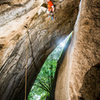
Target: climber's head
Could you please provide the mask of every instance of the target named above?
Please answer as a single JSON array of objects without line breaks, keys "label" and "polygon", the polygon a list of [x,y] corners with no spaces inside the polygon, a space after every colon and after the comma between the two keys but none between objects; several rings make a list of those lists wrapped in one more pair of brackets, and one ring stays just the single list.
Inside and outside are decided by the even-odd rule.
[{"label": "climber's head", "polygon": [[50,0],[47,0],[48,3]]}]

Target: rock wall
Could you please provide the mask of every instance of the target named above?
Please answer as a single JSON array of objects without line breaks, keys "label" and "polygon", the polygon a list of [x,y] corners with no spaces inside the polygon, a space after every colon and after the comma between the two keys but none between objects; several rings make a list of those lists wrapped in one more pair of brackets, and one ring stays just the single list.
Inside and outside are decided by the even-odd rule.
[{"label": "rock wall", "polygon": [[37,13],[40,11],[43,0],[42,1],[38,0],[8,0],[10,1],[5,0],[1,0],[0,5],[0,100],[22,100],[24,99],[25,75],[25,66],[27,66],[28,73],[27,92],[27,96],[28,94],[30,89],[35,80],[37,75],[40,70],[41,67],[49,53],[55,48],[57,44],[63,40],[67,34],[68,34],[73,30],[73,26],[74,26],[78,11],[79,0],[66,0],[60,1],[56,0],[55,4],[56,6],[54,20],[52,21],[49,19],[47,14],[45,11],[47,10],[42,10],[42,13]]},{"label": "rock wall", "polygon": [[68,50],[60,68],[57,81],[56,86],[55,100],[99,100],[100,98],[100,58],[100,1],[98,0],[81,0],[79,11],[76,23],[74,29],[74,34],[70,45]]}]

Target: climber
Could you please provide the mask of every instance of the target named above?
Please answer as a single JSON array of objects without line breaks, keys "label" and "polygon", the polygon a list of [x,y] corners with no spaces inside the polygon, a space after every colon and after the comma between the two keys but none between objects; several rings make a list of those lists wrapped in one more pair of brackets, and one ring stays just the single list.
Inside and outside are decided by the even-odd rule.
[{"label": "climber", "polygon": [[48,12],[49,18],[51,15],[51,20],[53,20],[53,19],[54,13],[53,15],[54,11],[54,6],[52,2],[53,1],[47,0],[48,8]]}]

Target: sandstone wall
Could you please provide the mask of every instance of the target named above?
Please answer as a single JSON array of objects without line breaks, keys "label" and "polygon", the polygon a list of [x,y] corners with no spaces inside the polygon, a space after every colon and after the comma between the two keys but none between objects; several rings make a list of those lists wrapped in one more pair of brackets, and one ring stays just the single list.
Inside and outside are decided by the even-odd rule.
[{"label": "sandstone wall", "polygon": [[25,67],[27,64],[28,70],[28,77],[27,96],[31,87],[35,80],[38,73],[39,72],[42,65],[48,55],[56,46],[56,45],[64,39],[66,35],[70,33],[73,29],[74,24],[77,16],[79,0],[65,0],[61,2],[57,0],[56,3],[55,18],[52,22],[49,18],[48,20],[48,16],[45,11],[44,13],[43,11],[39,16],[38,12],[41,8],[41,1],[39,0],[11,0],[10,3],[6,2],[1,3],[0,6],[0,100],[22,100],[24,99],[25,75]]},{"label": "sandstone wall", "polygon": [[64,59],[64,60],[60,68],[57,81],[56,88],[55,100],[99,100],[100,98],[100,1],[98,0],[81,0],[81,5],[80,3],[79,11],[76,23],[74,29],[74,33],[72,41]]}]

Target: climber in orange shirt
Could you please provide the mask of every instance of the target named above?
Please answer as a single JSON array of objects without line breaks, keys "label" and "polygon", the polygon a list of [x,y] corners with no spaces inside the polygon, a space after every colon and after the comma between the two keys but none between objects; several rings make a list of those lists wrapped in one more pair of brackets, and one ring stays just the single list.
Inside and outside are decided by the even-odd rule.
[{"label": "climber in orange shirt", "polygon": [[54,6],[52,2],[53,1],[47,0],[48,6],[48,11],[50,12],[54,12]]},{"label": "climber in orange shirt", "polygon": [[50,15],[52,20],[53,18],[54,6],[52,2],[53,1],[47,0],[48,8],[49,17]]}]

